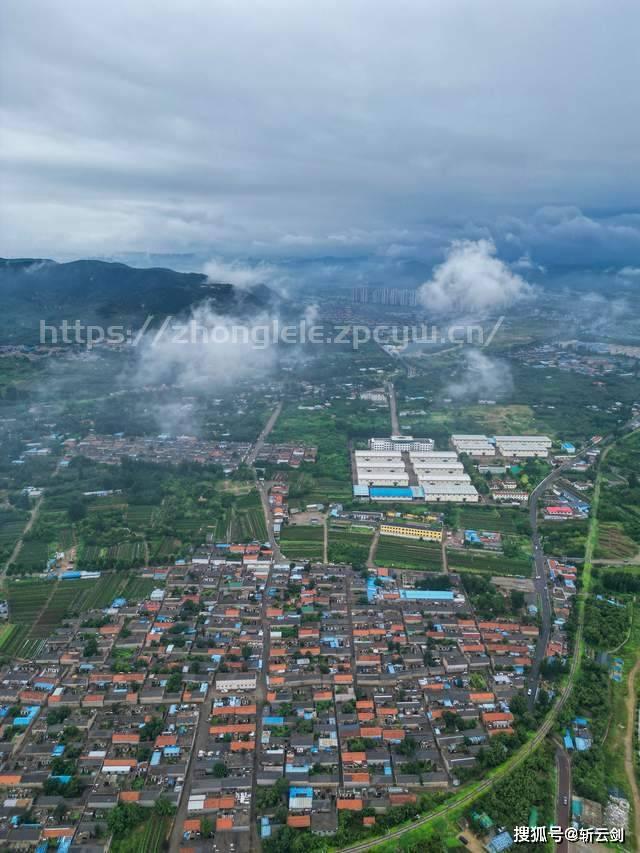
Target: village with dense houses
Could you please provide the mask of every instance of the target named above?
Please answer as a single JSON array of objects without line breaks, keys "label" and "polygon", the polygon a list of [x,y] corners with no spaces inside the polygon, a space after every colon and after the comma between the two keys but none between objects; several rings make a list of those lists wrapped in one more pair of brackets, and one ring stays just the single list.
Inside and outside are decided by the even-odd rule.
[{"label": "village with dense houses", "polygon": [[[297,425],[320,419],[331,425],[344,401],[277,406],[254,441],[86,431],[83,437],[35,435],[15,450],[7,468],[21,485],[12,518],[35,519],[36,529],[7,550],[0,635],[0,848],[100,853],[112,849],[167,847],[183,853],[317,850],[372,841],[442,806],[526,749],[558,700],[572,664],[582,567],[579,544],[589,522],[603,438],[596,434],[575,444],[556,434],[452,432],[434,439],[401,432],[387,385],[368,392],[348,382],[347,399],[366,406],[376,431],[329,445],[319,430],[303,442]],[[459,845],[492,853],[516,846],[515,831],[496,804],[485,799],[458,811],[452,830]],[[626,801],[619,791],[604,798],[583,785],[581,794],[561,787],[558,797],[570,797],[572,826],[615,822]],[[569,714],[555,733],[566,754],[578,763],[596,747],[600,733],[587,707]],[[608,679],[619,682],[625,665],[602,643],[595,645]],[[541,792],[526,811],[534,826],[550,809]],[[602,607],[627,612],[625,600],[612,591],[601,596]],[[34,466],[43,466],[49,478],[26,479]]]},{"label": "village with dense houses", "polygon": [[[540,597],[531,578],[532,557],[513,556],[508,533],[454,526],[445,512],[420,513],[379,508],[374,489],[401,503],[410,490],[446,489],[446,501],[478,494],[458,455],[464,453],[479,466],[488,457],[547,458],[550,442],[544,437],[495,437],[453,435],[454,452],[427,450],[425,440],[371,439],[369,450],[354,450],[355,498],[362,498],[360,483],[369,476],[369,504],[289,507],[287,473],[281,470],[268,484],[267,519],[273,542],[204,542],[187,558],[170,565],[138,569],[129,596],[118,595],[105,607],[84,611],[41,638],[27,660],[6,664],[0,672],[0,783],[5,795],[0,841],[11,849],[106,850],[112,829],[149,808],[182,850],[205,850],[215,837],[215,850],[250,851],[257,837],[265,843],[282,831],[308,831],[316,837],[335,836],[346,817],[373,832],[379,819],[400,809],[419,809],[425,795],[445,797],[492,766],[496,743],[522,743],[534,660],[565,667],[569,652],[567,632],[576,585],[576,567],[548,557],[548,589],[554,617],[548,635],[541,641]],[[314,522],[329,538],[346,533],[429,550],[412,566],[378,557],[373,546],[361,565],[295,557],[309,543],[285,537],[288,531],[314,530]],[[104,574],[76,570],[60,556],[50,568],[62,585],[103,583]],[[265,447],[256,456],[294,468],[309,456],[303,447]],[[487,579],[463,572],[476,555],[495,568],[490,602],[486,596]],[[578,511],[579,493],[565,489],[552,494],[552,503]],[[542,676],[532,689],[549,700],[554,688]],[[499,833],[477,827],[488,846]],[[488,473],[505,484],[505,464]],[[95,441],[71,448],[76,452],[105,446]],[[554,506],[543,506],[541,515],[555,518]],[[11,604],[4,602],[3,618],[12,619]],[[406,486],[417,475],[419,487]]]}]

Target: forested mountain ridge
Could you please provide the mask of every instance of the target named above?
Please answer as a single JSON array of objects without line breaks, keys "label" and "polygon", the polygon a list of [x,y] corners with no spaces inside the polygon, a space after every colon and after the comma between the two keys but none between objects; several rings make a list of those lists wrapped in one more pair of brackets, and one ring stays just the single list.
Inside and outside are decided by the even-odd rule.
[{"label": "forested mountain ridge", "polygon": [[83,260],[61,263],[46,259],[0,259],[0,294],[3,310],[0,319],[0,342],[5,343],[37,343],[40,320],[57,323],[64,319],[89,323],[125,323],[137,325],[149,315],[185,314],[192,305],[208,300],[213,310],[222,314],[244,316],[274,306],[278,296],[265,285],[257,285],[250,289],[240,289],[223,282],[210,282],[205,274],[179,272],[162,268],[134,268],[125,264],[93,260]]}]

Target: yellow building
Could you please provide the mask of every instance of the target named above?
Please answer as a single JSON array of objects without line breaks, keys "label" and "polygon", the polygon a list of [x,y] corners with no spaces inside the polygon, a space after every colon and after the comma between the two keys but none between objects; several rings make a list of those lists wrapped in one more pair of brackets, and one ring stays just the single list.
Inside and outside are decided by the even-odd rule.
[{"label": "yellow building", "polygon": [[380,525],[380,531],[381,535],[389,535],[415,539],[421,539],[441,542],[442,538],[442,529],[431,529],[418,525],[390,523],[384,523]]}]

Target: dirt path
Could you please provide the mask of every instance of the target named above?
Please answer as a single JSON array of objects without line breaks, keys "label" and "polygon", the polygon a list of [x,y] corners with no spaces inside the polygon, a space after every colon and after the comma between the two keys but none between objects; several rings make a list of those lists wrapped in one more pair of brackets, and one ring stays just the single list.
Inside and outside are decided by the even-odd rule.
[{"label": "dirt path", "polygon": [[636,721],[636,680],[637,674],[640,669],[640,659],[635,664],[628,677],[626,702],[627,720],[625,739],[625,769],[633,799],[634,831],[636,844],[640,838],[640,794],[636,778],[634,755],[634,733]]},{"label": "dirt path", "polygon": [[43,496],[40,496],[32,508],[30,517],[24,529],[23,530],[2,570],[2,575],[6,574],[8,568],[16,559],[22,547],[25,536],[27,535],[32,528],[38,516],[41,505],[43,500]]},{"label": "dirt path", "polygon": [[443,570],[446,574],[449,572],[447,551],[446,548],[446,539],[443,528],[442,534],[441,545],[442,561]]},{"label": "dirt path", "polygon": [[377,547],[380,535],[379,529],[377,529],[374,534],[370,547],[369,553],[366,565],[367,565],[367,568],[374,568],[375,564],[374,560]]},{"label": "dirt path", "polygon": [[323,562],[326,566],[328,563],[328,519],[329,518],[325,517],[323,523]]}]

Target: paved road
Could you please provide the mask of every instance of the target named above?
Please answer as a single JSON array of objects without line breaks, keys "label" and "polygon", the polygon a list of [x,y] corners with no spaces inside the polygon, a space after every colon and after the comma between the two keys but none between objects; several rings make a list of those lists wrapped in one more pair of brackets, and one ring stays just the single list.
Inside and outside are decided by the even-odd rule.
[{"label": "paved road", "polygon": [[[529,507],[534,563],[534,585],[541,609],[541,628],[540,633],[527,683],[528,704],[531,711],[534,707],[539,681],[541,663],[544,658],[550,634],[551,624],[551,605],[544,552],[538,527],[538,505],[540,497],[548,490],[579,457],[577,457],[562,464],[553,470],[532,492],[529,499]],[[581,451],[581,455],[593,445],[588,445]]]},{"label": "paved road", "polygon": [[264,444],[266,439],[272,430],[281,412],[283,403],[279,401],[266,424],[248,455],[246,459],[246,464],[250,466],[253,465]]},{"label": "paved road", "polygon": [[387,382],[387,390],[390,410],[391,428],[391,435],[400,435],[401,433],[399,421],[397,413],[397,405],[394,384],[391,382]]},{"label": "paved road", "polygon": [[[558,786],[556,810],[556,824],[562,828],[563,832],[571,825],[571,764],[569,756],[562,746],[558,745],[556,751],[556,766],[557,770]],[[558,853],[568,853],[568,843],[564,836],[562,841],[555,846]]]},{"label": "paved road", "polygon": [[[169,841],[169,850],[174,851],[179,850],[183,837],[183,825],[188,816],[188,803],[193,785],[193,761],[199,750],[205,750],[207,746],[210,715],[212,701],[213,679],[209,684],[205,698],[201,706],[191,749],[188,757],[183,786],[173,823]],[[219,573],[216,596],[219,597],[222,575]]]},{"label": "paved road", "polygon": [[193,785],[193,769],[194,757],[197,761],[198,750],[205,750],[208,742],[209,721],[212,701],[212,684],[210,683],[203,703],[201,707],[192,746],[188,758],[185,774],[184,782],[175,816],[170,838],[169,847],[170,851],[178,851],[183,839],[183,830],[184,822],[188,816],[188,804]]},{"label": "paved road", "polygon": [[256,485],[261,499],[263,511],[267,528],[269,542],[272,549],[274,562],[278,563],[283,561],[283,556],[278,543],[276,539],[274,531],[273,518],[268,498],[268,484],[258,481]]},{"label": "paved road", "polygon": [[268,686],[267,682],[270,653],[270,621],[266,614],[269,604],[268,592],[273,565],[272,563],[263,587],[261,603],[262,657],[262,665],[257,677],[256,702],[256,723],[253,772],[250,811],[251,850],[261,850],[261,842],[258,827],[257,796],[258,786],[257,782],[262,748],[263,716],[266,703]]}]

